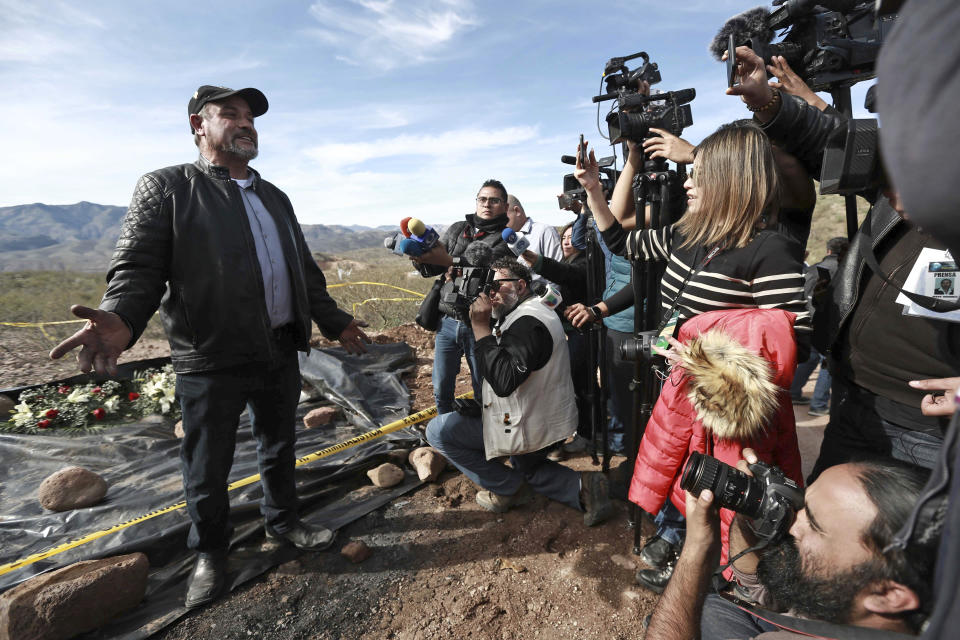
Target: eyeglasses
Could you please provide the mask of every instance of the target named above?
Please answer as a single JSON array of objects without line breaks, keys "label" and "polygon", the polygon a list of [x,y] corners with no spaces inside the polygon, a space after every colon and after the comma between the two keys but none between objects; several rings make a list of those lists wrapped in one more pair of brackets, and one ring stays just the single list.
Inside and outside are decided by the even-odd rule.
[{"label": "eyeglasses", "polygon": [[503,199],[496,197],[485,197],[481,196],[476,198],[476,202],[481,205],[489,203],[492,206],[500,205],[503,201]]},{"label": "eyeglasses", "polygon": [[490,284],[490,291],[495,293],[499,291],[503,282],[516,282],[522,279],[516,278],[503,278],[505,279],[495,280]]}]

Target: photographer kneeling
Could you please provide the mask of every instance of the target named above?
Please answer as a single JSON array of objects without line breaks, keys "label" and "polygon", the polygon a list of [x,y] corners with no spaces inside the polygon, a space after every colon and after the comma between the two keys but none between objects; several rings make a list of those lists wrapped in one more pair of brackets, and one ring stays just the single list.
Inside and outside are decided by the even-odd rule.
[{"label": "photographer kneeling", "polygon": [[[558,316],[530,292],[531,271],[510,257],[493,262],[494,279],[489,296],[481,293],[469,310],[475,341],[475,354],[482,387],[481,418],[450,412],[433,419],[427,427],[427,441],[483,490],[477,493],[476,502],[488,511],[503,512],[532,500],[535,491],[583,512],[585,525],[592,526],[612,516],[607,479],[601,473],[587,472],[582,474],[547,459],[550,446],[572,435],[578,423],[565,336]],[[511,455],[512,469],[494,458]],[[491,331],[491,316],[497,320]]]},{"label": "photographer kneeling", "polygon": [[[727,600],[707,593],[720,555],[718,496],[705,488],[698,497],[686,493],[687,538],[674,575],[652,615],[646,637],[661,640],[698,638],[724,640],[805,637],[874,637],[869,635],[853,635],[841,625],[916,634],[930,610],[932,579],[938,535],[923,545],[911,544],[905,551],[891,544],[895,534],[910,515],[914,503],[919,500],[928,474],[922,469],[894,461],[874,460],[840,464],[825,471],[806,491],[789,531],[761,552],[759,559],[753,552],[742,556],[733,564],[741,587],[752,587],[762,605],[805,620],[764,614],[764,620]],[[751,525],[755,523],[739,512],[731,529],[731,555],[753,545]],[[748,465],[758,461],[752,450],[745,448],[737,469],[750,475]]]}]

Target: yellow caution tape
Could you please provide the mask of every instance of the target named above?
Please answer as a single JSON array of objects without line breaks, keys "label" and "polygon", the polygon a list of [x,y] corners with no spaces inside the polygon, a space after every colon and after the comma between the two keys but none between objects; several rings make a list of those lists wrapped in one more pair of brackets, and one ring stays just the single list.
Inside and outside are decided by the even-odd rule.
[{"label": "yellow caution tape", "polygon": [[45,325],[56,325],[80,323],[84,323],[88,320],[79,319],[77,320],[57,321],[41,322],[0,322],[0,325],[19,327],[41,327]]},{"label": "yellow caution tape", "polygon": [[403,292],[412,294],[422,298],[427,294],[384,283],[370,282],[362,281],[360,282],[356,282],[340,283],[326,286],[328,289],[332,289],[340,287],[350,286],[367,285],[389,287]]},{"label": "yellow caution tape", "polygon": [[[159,516],[184,508],[187,504],[182,501],[171,505],[163,507],[110,527],[55,546],[10,563],[0,565],[0,576],[66,551]],[[434,406],[332,446],[317,451],[297,459],[294,465],[298,467],[383,436],[437,416],[437,410]],[[229,491],[249,485],[260,480],[260,474],[255,474],[228,484]],[[473,398],[472,391],[457,397],[462,398]]]},{"label": "yellow caution tape", "polygon": [[[326,287],[332,289],[341,287],[366,285],[369,286],[380,286],[394,289],[417,296],[417,298],[371,298],[359,303],[354,303],[354,309],[358,306],[373,301],[395,301],[418,300],[424,298],[426,294],[385,283],[371,282],[362,281],[360,282],[353,282],[333,284]],[[7,326],[21,328],[40,328],[46,337],[53,340],[43,328],[48,325],[58,325],[84,323],[88,320],[78,319],[77,320],[32,322],[0,322],[0,326]]]},{"label": "yellow caution tape", "polygon": [[420,301],[420,298],[410,298],[407,297],[403,298],[372,298],[366,299],[360,302],[352,304],[352,311],[355,316],[357,308],[369,302],[386,301]]}]

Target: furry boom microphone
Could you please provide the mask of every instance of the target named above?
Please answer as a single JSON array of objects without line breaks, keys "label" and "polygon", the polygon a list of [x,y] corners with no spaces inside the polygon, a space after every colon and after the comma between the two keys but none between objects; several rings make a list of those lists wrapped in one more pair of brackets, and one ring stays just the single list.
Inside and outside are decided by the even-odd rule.
[{"label": "furry boom microphone", "polygon": [[767,45],[773,38],[774,32],[768,25],[770,14],[769,10],[763,6],[759,6],[729,18],[721,28],[709,46],[710,53],[719,61],[727,50],[728,35],[733,34],[738,46],[748,41],[753,45],[759,44]]}]

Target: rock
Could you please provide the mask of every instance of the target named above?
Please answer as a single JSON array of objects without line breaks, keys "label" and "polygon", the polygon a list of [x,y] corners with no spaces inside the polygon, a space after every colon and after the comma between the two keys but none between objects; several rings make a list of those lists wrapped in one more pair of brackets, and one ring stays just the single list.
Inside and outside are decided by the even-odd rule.
[{"label": "rock", "polygon": [[0,393],[0,421],[7,421],[13,412],[16,402],[8,396]]},{"label": "rock", "polygon": [[0,640],[62,640],[100,627],[117,615],[134,607],[143,599],[146,589],[149,564],[145,553],[136,553],[99,560],[79,562],[50,573],[39,575],[0,595]]},{"label": "rock", "polygon": [[303,421],[306,428],[311,428],[328,424],[334,420],[338,412],[338,407],[320,407],[310,411],[304,416]]},{"label": "rock", "polygon": [[404,471],[397,466],[391,463],[385,463],[377,467],[368,471],[367,474],[375,486],[383,488],[391,487],[403,481],[404,477]]},{"label": "rock", "polygon": [[341,555],[345,557],[355,564],[362,562],[367,559],[372,555],[372,550],[362,541],[351,541],[341,549]]},{"label": "rock", "polygon": [[615,554],[611,556],[611,561],[616,565],[622,568],[632,571],[636,571],[637,567],[634,561],[626,556],[619,554]]},{"label": "rock", "polygon": [[410,453],[410,449],[399,448],[401,449],[394,449],[387,453],[387,461],[392,463],[402,468],[403,465],[407,463]]},{"label": "rock", "polygon": [[421,481],[428,482],[434,482],[445,469],[447,465],[447,461],[437,450],[432,447],[420,447],[411,452],[409,458],[409,462],[417,472]]},{"label": "rock", "polygon": [[498,569],[503,570],[509,569],[512,570],[516,573],[522,573],[527,571],[526,566],[509,558],[498,558]]},{"label": "rock", "polygon": [[38,491],[38,498],[42,507],[54,511],[63,511],[91,506],[101,502],[107,491],[107,483],[102,477],[95,473],[80,467],[67,467],[56,472],[45,479],[41,484]]},{"label": "rock", "polygon": [[177,438],[183,439],[184,435],[182,420],[178,420],[174,427],[174,432]]}]

